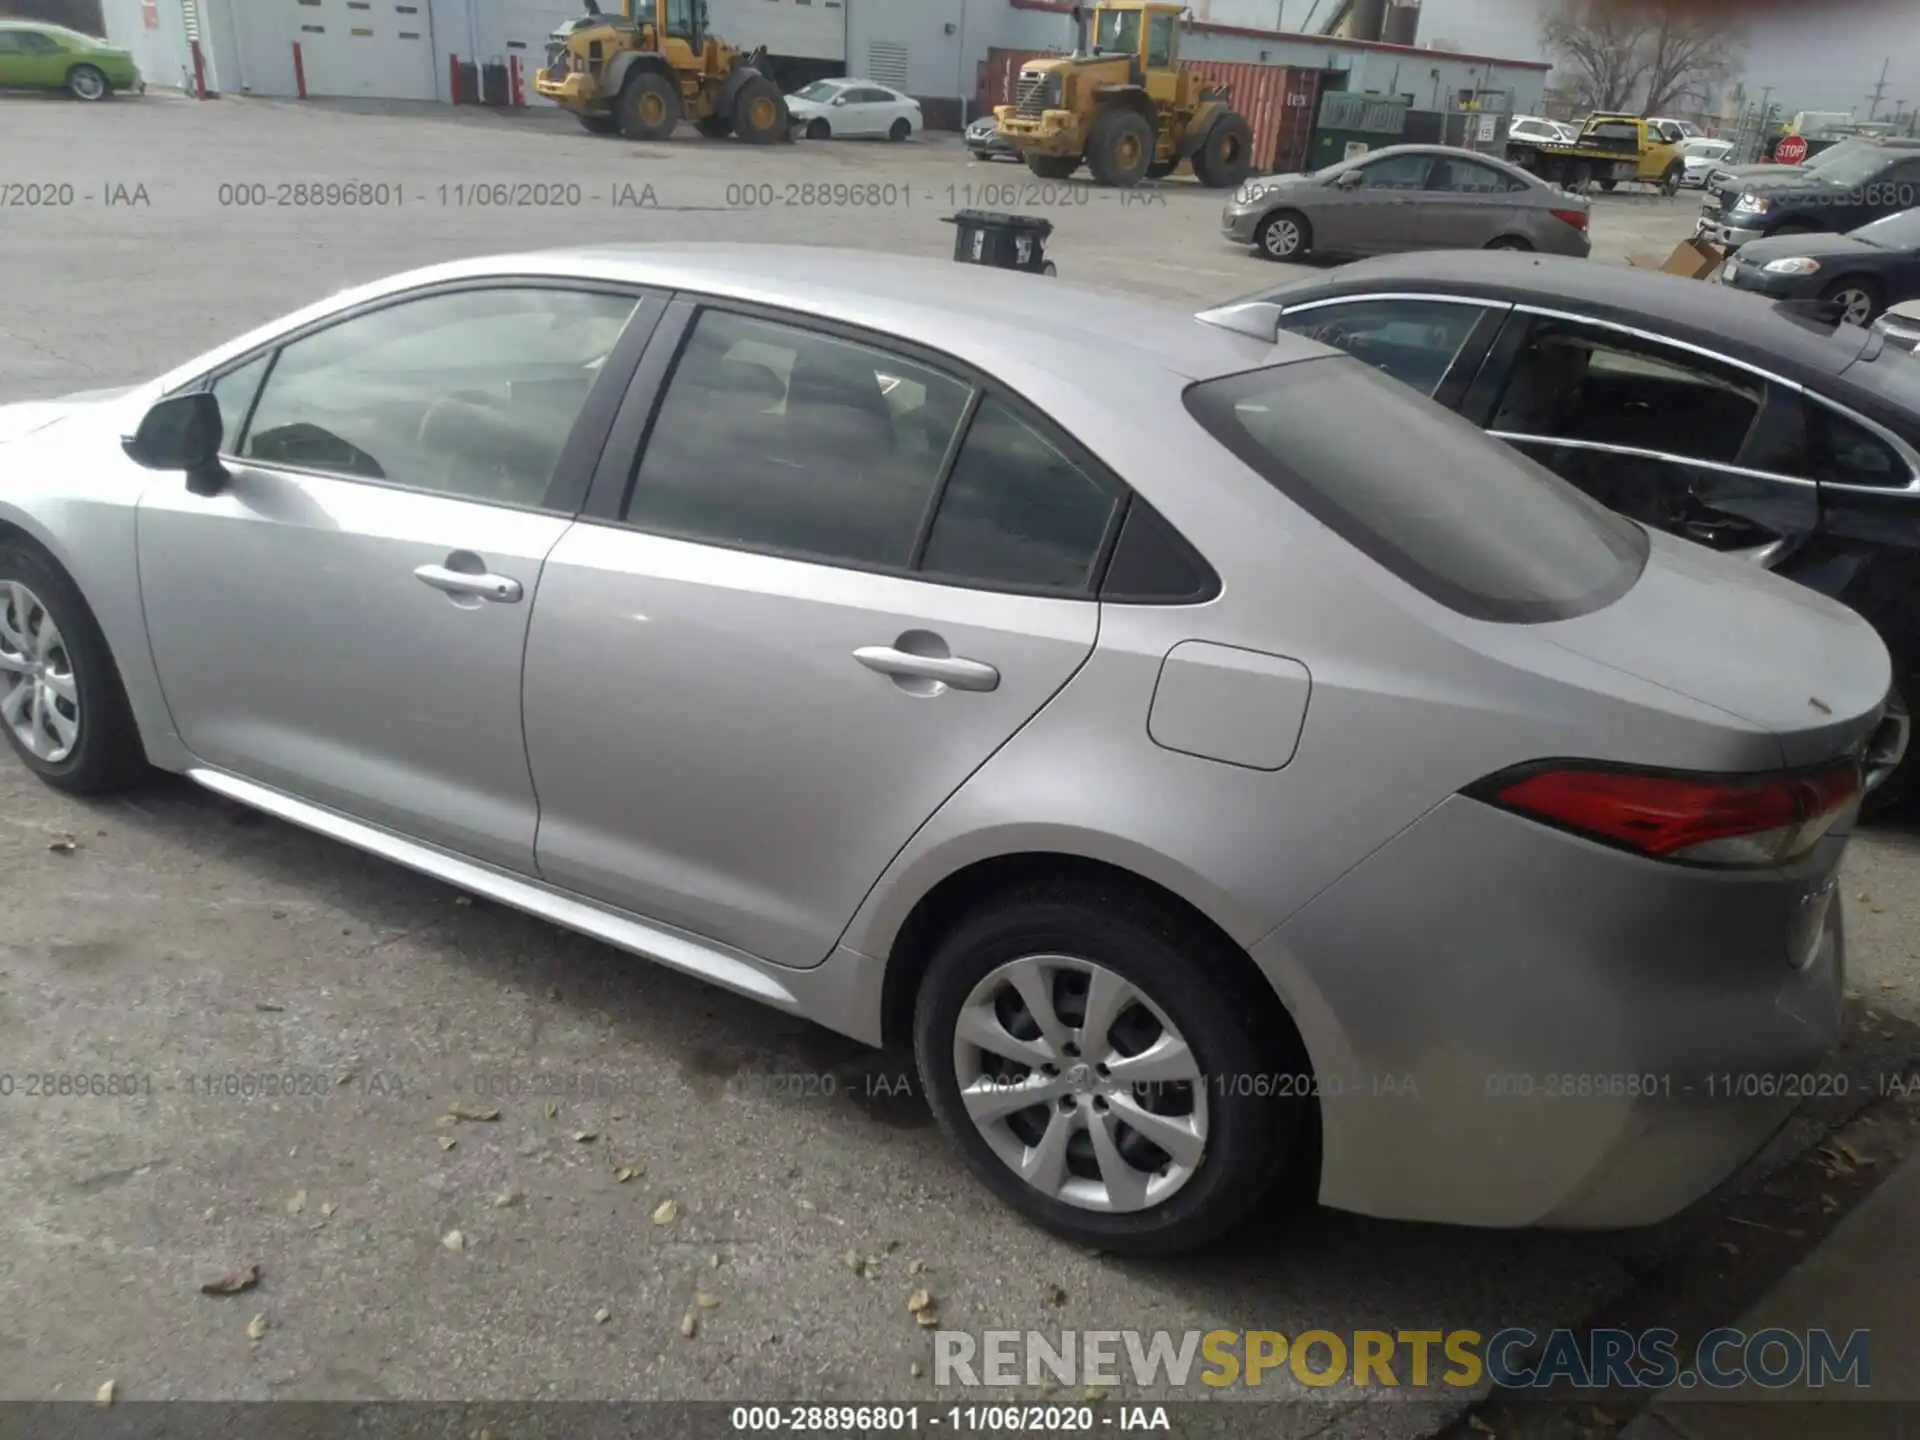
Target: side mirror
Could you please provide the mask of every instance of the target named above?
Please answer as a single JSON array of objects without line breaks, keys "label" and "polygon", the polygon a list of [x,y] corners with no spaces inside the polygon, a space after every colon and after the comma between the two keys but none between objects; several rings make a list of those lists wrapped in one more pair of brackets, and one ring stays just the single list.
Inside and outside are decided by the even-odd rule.
[{"label": "side mirror", "polygon": [[1350,190],[1359,187],[1364,178],[1362,171],[1356,169],[1343,172],[1337,177],[1335,183],[1336,187],[1342,190]]},{"label": "side mirror", "polygon": [[199,392],[173,396],[159,401],[146,412],[135,434],[124,442],[125,453],[139,465],[154,470],[185,471],[189,491],[204,496],[219,494],[230,477],[218,458],[224,426],[218,401],[211,393]]},{"label": "side mirror", "polygon": [[835,106],[845,106],[848,102],[847,97],[843,95],[835,97],[831,103]]}]

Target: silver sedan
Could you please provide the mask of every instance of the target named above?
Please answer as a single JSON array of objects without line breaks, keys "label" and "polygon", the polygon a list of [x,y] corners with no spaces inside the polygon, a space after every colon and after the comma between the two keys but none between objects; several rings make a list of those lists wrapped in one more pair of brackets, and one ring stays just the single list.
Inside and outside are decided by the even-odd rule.
[{"label": "silver sedan", "polygon": [[1525,250],[1584,258],[1590,254],[1590,203],[1499,159],[1467,150],[1438,146],[1389,146],[1315,172],[1258,177],[1245,182],[1228,201],[1220,223],[1227,239],[1275,261],[1294,261],[1309,255],[1344,258],[1429,249],[1491,248]]},{"label": "silver sedan", "polygon": [[1485,1225],[1621,1225],[1660,1220],[1698,1197],[1765,1141],[1793,1102],[1740,1076],[1803,1072],[1836,1040],[1845,956],[1836,880],[1891,669],[1866,622],[1803,588],[1612,516],[1515,451],[1355,360],[1302,338],[1001,271],[810,249],[622,247],[460,262],[371,284],[268,325],[128,391],[0,409],[0,716],[20,763],[58,789],[102,793],[162,768],[247,805],[868,1042],[911,1044],[930,1108],[972,1171],[1025,1215],[1087,1245],[1142,1252],[1188,1247],[1290,1193],[1373,1215]]}]

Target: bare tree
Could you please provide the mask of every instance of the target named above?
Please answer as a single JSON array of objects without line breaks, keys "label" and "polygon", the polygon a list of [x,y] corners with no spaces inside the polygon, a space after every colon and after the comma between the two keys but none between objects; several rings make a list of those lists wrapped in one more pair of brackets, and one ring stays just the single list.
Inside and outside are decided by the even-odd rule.
[{"label": "bare tree", "polygon": [[1579,102],[1595,110],[1631,109],[1644,96],[1645,111],[1656,114],[1682,101],[1704,98],[1708,87],[1735,74],[1744,47],[1736,16],[1722,5],[1692,0],[1562,0],[1544,22],[1541,39],[1564,73]]},{"label": "bare tree", "polygon": [[1667,0],[1657,8],[1648,42],[1647,113],[1660,114],[1674,109],[1682,101],[1705,101],[1710,86],[1735,76],[1744,50],[1744,37],[1730,16],[1686,8]]},{"label": "bare tree", "polygon": [[1566,74],[1567,85],[1579,105],[1589,110],[1618,111],[1629,106],[1643,85],[1648,72],[1648,26],[1646,13],[1637,6],[1608,3],[1604,0],[1564,0],[1558,10],[1549,13],[1542,27],[1542,42]]}]

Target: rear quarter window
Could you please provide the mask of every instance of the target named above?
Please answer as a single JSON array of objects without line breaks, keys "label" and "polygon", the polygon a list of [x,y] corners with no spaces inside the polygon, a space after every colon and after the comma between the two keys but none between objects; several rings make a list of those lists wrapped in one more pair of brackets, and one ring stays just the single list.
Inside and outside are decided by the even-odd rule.
[{"label": "rear quarter window", "polygon": [[1636,583],[1649,553],[1648,535],[1539,465],[1466,421],[1353,360],[1344,357],[1308,360],[1198,383],[1184,393],[1188,410],[1210,435],[1281,492],[1364,554],[1430,597],[1469,617],[1507,623],[1540,623],[1577,616],[1610,605]]}]

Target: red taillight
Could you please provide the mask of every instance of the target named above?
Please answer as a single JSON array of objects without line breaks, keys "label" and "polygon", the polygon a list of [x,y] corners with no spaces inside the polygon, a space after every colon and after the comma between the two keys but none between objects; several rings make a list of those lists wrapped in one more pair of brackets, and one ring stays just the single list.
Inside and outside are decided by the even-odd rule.
[{"label": "red taillight", "polygon": [[1572,764],[1543,764],[1496,776],[1471,791],[1484,800],[1540,821],[1654,858],[1718,865],[1762,865],[1779,863],[1803,853],[1821,838],[1862,790],[1859,766],[1850,760],[1815,770],[1764,776],[1689,775]]},{"label": "red taillight", "polygon": [[1589,226],[1589,212],[1585,210],[1573,209],[1553,209],[1550,213],[1556,218],[1581,231],[1586,231]]}]

